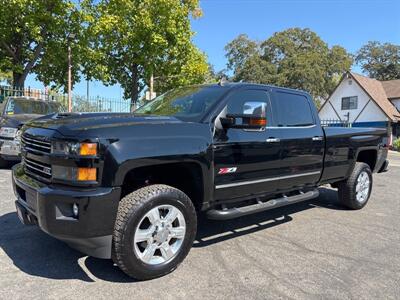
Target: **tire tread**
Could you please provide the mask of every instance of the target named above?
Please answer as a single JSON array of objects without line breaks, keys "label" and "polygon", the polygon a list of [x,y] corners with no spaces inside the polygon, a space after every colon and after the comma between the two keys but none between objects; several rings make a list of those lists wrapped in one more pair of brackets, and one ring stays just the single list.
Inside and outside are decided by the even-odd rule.
[{"label": "tire tread", "polygon": [[[355,186],[360,172],[364,169],[366,169],[370,175],[372,174],[369,165],[365,163],[360,162],[356,162],[352,172],[347,180],[343,181],[338,184],[338,197],[341,204],[351,209],[355,210],[360,209],[365,206],[368,201],[368,199],[361,205],[356,201],[356,197]],[[371,184],[370,195],[372,191],[372,176],[370,176]]]}]

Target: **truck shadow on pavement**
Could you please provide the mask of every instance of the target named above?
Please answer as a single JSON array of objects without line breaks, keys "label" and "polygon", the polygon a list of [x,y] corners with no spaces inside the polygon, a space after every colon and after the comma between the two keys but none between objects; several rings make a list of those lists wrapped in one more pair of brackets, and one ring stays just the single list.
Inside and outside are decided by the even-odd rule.
[{"label": "truck shadow on pavement", "polygon": [[[103,280],[113,282],[135,282],[125,274],[110,260],[105,260],[88,257],[81,253],[72,249],[62,242],[55,239],[42,232],[35,226],[25,226],[20,223],[16,214],[13,212],[0,216],[0,247],[18,269],[29,275],[58,280],[76,279],[88,282]],[[338,210],[343,210],[337,200],[336,191],[330,189],[320,188],[321,195],[316,199],[272,210],[227,221],[217,221],[207,220],[203,215],[199,219],[199,227],[197,236],[193,247],[203,247],[269,228],[292,221],[295,213],[317,207]]]},{"label": "truck shadow on pavement", "polygon": [[112,260],[106,260],[89,257],[71,248],[64,243],[48,235],[35,226],[26,226],[21,224],[15,212],[0,216],[0,228],[2,228],[0,235],[0,247],[11,260],[17,268],[29,275],[58,280],[76,279],[88,282],[92,282],[97,281],[97,279],[114,282],[132,282],[133,280],[124,274],[118,267],[114,266]]}]

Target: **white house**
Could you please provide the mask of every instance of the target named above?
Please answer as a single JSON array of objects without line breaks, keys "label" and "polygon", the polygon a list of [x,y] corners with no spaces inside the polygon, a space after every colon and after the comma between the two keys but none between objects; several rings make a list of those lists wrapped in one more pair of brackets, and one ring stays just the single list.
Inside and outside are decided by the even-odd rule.
[{"label": "white house", "polygon": [[394,137],[400,136],[400,80],[380,81],[351,72],[347,72],[343,76],[338,85],[330,96],[320,109],[319,114],[322,122],[335,124],[340,123],[349,123],[354,127],[383,127],[389,129]]}]

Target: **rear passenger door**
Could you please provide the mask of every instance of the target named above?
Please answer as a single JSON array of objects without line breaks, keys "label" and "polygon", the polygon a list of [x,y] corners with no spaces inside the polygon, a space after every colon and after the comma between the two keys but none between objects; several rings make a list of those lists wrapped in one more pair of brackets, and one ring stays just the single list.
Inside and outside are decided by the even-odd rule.
[{"label": "rear passenger door", "polygon": [[324,145],[324,135],[319,120],[316,109],[310,97],[304,93],[287,90],[274,89],[272,93],[272,107],[274,119],[279,130],[280,148],[280,174],[285,180],[281,181],[282,189],[312,185],[316,184],[319,180],[323,167]]}]

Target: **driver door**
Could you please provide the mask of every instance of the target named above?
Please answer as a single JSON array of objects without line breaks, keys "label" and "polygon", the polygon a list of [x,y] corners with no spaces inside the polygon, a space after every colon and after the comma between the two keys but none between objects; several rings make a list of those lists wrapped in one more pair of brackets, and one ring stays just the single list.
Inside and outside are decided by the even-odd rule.
[{"label": "driver door", "polygon": [[267,90],[254,88],[255,89],[247,89],[237,90],[229,96],[226,109],[227,114],[253,114],[261,111],[265,111],[267,122],[266,128],[256,129],[248,129],[230,128],[217,130],[214,139],[214,148],[215,200],[225,200],[237,198],[263,193],[271,192],[275,190],[275,183],[265,181],[266,178],[274,177],[279,171],[280,158],[279,160],[280,145],[279,138],[275,137],[278,133],[276,128],[268,128],[273,125],[269,93]]}]

